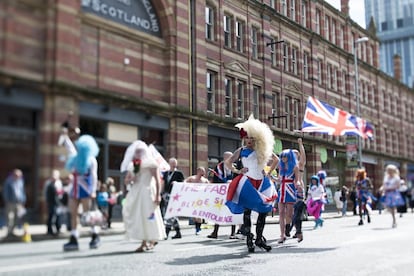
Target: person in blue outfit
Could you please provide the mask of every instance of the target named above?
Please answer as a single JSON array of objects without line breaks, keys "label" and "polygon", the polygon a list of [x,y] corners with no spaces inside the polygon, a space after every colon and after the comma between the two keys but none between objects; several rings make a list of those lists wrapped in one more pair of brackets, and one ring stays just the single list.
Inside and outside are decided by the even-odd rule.
[{"label": "person in blue outfit", "polygon": [[26,196],[24,186],[24,180],[22,171],[19,169],[14,169],[10,175],[6,179],[3,186],[3,199],[5,203],[5,222],[8,230],[7,235],[9,236],[13,235],[13,231],[16,226],[21,223],[21,219],[25,213],[25,208]]},{"label": "person in blue outfit", "polygon": [[367,215],[367,222],[369,223],[371,222],[371,218],[369,214],[369,210],[367,210],[367,206],[370,199],[371,199],[369,190],[372,189],[371,183],[369,179],[367,177],[365,169],[361,168],[363,169],[358,169],[356,173],[356,178],[355,185],[356,191],[357,207],[360,219],[358,225],[362,225],[364,224],[363,219],[363,214],[366,213]]},{"label": "person in blue outfit", "polygon": [[[89,210],[92,202],[96,197],[98,178],[97,180],[98,164],[96,158],[99,152],[99,148],[94,138],[89,135],[81,135],[74,145],[66,133],[61,134],[61,144],[65,146],[69,154],[66,164],[66,169],[72,173],[73,177],[72,189],[71,189],[69,197],[69,206],[71,214],[71,233],[69,242],[63,245],[64,251],[70,251],[79,250],[78,240],[79,236],[79,232],[77,229],[78,222],[77,209],[81,203],[84,211]],[[92,234],[92,238],[89,244],[90,249],[95,249],[99,247],[100,243],[100,239],[98,233],[98,226],[93,226],[91,230]]]},{"label": "person in blue outfit", "polygon": [[[271,251],[271,246],[267,245],[263,235],[264,226],[267,213],[272,211],[273,203],[277,197],[275,188],[268,175],[274,170],[280,160],[273,152],[274,137],[270,129],[267,125],[256,119],[251,115],[247,121],[243,123],[235,124],[240,131],[240,136],[244,145],[234,152],[231,157],[225,160],[225,165],[235,173],[239,175],[233,179],[229,186],[227,197],[226,205],[232,213],[237,214],[243,213],[243,223],[245,231],[247,247],[249,252],[255,252],[255,245],[267,251]],[[256,225],[256,238],[254,244],[253,241],[254,236],[251,232],[251,210],[259,213]],[[233,165],[240,157],[243,167],[239,170],[235,169]],[[263,171],[265,167],[271,160],[271,164],[267,174]]]}]

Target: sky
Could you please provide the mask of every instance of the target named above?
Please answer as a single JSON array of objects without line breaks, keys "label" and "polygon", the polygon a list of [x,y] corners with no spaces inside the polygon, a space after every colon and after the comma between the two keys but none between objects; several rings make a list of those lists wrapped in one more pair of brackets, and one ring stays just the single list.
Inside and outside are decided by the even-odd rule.
[{"label": "sky", "polygon": [[[350,14],[351,19],[355,21],[357,23],[364,28],[366,27],[365,22],[365,15],[364,0],[349,0]],[[341,0],[324,0],[327,2],[331,5],[339,10],[340,10],[340,4]]]}]

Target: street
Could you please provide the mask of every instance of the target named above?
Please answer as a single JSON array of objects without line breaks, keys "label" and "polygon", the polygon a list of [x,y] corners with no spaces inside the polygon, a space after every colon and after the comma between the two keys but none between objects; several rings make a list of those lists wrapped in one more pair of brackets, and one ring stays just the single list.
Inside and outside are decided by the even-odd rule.
[{"label": "street", "polygon": [[398,228],[391,229],[391,215],[386,212],[380,215],[375,211],[371,223],[361,226],[357,225],[359,218],[355,216],[326,219],[322,228],[313,229],[314,221],[303,221],[304,241],[298,244],[296,239],[288,239],[283,245],[278,245],[279,224],[267,224],[264,232],[269,244],[273,247],[271,252],[262,251],[256,247],[256,253],[248,253],[244,240],[229,240],[230,227],[224,226],[220,227],[218,240],[205,238],[213,229],[203,229],[198,237],[192,228],[184,230],[182,239],[161,241],[154,250],[141,253],[132,253],[138,246],[138,242],[125,241],[123,235],[102,236],[102,246],[94,251],[88,248],[89,238],[80,239],[80,251],[67,253],[62,252],[62,245],[66,240],[50,240],[27,243],[0,243],[0,275],[169,275],[339,275],[414,275],[414,214],[408,213],[402,218],[397,218]]}]

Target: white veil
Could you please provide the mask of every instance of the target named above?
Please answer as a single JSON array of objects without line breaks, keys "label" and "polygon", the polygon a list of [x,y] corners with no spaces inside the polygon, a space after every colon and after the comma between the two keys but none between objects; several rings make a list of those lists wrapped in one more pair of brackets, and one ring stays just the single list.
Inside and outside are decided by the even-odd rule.
[{"label": "white veil", "polygon": [[131,163],[134,157],[135,153],[136,150],[140,148],[144,150],[145,152],[145,158],[150,158],[150,156],[148,154],[148,147],[145,142],[141,141],[142,140],[138,140],[136,141],[135,141],[129,146],[125,152],[123,160],[121,164],[120,171],[123,172],[127,171],[129,166]]}]

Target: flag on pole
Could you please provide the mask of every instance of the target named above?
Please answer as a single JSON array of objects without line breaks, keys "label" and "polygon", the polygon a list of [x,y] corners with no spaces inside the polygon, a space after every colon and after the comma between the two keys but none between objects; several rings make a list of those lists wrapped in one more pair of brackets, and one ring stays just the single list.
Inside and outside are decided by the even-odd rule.
[{"label": "flag on pole", "polygon": [[359,135],[364,138],[373,138],[373,126],[363,119],[355,116],[345,111],[329,105],[326,103],[318,100],[313,97],[309,97],[307,103],[301,132],[322,133],[335,136],[350,135]]}]

